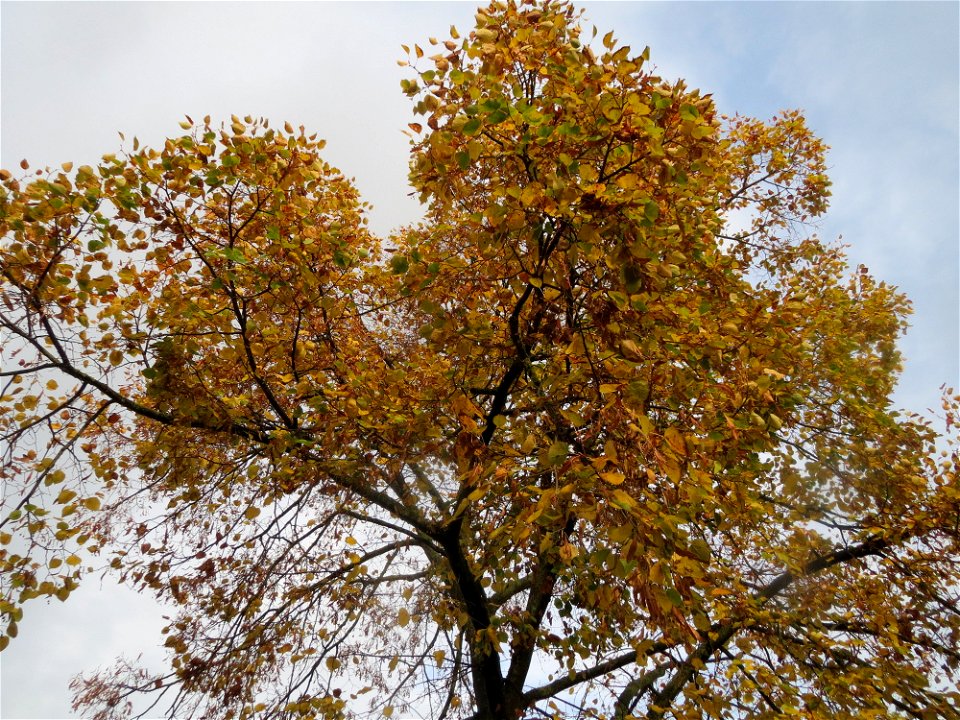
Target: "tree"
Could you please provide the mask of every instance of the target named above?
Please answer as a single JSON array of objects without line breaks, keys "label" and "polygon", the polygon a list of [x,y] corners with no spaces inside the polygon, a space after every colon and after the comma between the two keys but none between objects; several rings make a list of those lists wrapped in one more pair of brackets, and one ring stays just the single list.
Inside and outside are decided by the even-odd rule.
[{"label": "tree", "polygon": [[[709,96],[656,77],[609,33],[596,48],[580,40],[579,16],[569,4],[494,5],[479,11],[475,30],[440,43],[432,58],[414,46],[412,76],[403,85],[423,123],[412,123],[412,182],[428,208],[426,220],[383,241],[369,234],[356,190],[318,156],[323,144],[305,132],[244,117],[218,129],[208,118],[156,150],[134,146],[93,166],[47,171],[19,180],[4,171],[0,190],[3,480],[4,647],[31,598],[68,596],[96,561],[180,608],[165,632],[171,671],[157,678],[132,666],[76,681],[77,702],[101,719],[122,715],[134,693],[154,697],[171,717],[390,717],[411,707],[432,718],[705,717],[960,718],[960,498],[955,441],[890,407],[908,301],[809,232],[828,202],[823,146],[794,111],[767,122],[719,116]],[[954,423],[958,397],[943,396],[947,429]]]}]

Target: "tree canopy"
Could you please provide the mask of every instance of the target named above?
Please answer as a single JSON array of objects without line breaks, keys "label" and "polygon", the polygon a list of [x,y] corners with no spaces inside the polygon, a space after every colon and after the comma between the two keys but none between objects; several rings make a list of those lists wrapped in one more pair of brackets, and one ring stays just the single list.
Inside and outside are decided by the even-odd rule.
[{"label": "tree canopy", "polygon": [[[96,165],[2,175],[0,194],[0,423],[4,501],[0,534],[6,648],[30,599],[68,596],[98,566],[178,607],[164,632],[171,668],[158,676],[127,664],[75,681],[77,704],[99,719],[123,716],[133,695],[146,696],[171,717],[264,718],[424,717],[511,720],[522,718],[960,718],[960,494],[956,440],[891,405],[909,302],[813,232],[829,198],[824,146],[794,110],[765,121],[720,115],[709,95],[656,76],[611,34],[587,40],[571,4],[547,3],[483,7],[471,32],[410,50],[411,182],[425,205],[425,221],[380,239],[366,229],[365,206],[346,177],[319,157],[324,143],[303,129],[250,118],[183,123],[186,134],[154,149],[133,144]],[[951,433],[959,398],[945,391],[943,420]]]}]

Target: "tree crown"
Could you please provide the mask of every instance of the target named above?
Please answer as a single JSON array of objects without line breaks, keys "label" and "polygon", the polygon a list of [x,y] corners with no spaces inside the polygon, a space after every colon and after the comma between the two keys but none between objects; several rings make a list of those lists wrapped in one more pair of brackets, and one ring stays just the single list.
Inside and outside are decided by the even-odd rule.
[{"label": "tree crown", "polygon": [[[471,33],[410,51],[411,74],[402,89],[415,100],[410,180],[426,205],[426,220],[381,240],[367,231],[363,204],[345,176],[319,158],[323,143],[303,130],[251,118],[185,123],[186,134],[155,150],[134,145],[94,166],[48,170],[18,180],[4,170],[0,192],[3,480],[9,485],[2,522],[5,647],[29,599],[68,596],[95,558],[180,609],[165,631],[172,669],[157,677],[129,666],[76,681],[77,701],[102,719],[123,713],[132,694],[155,695],[172,717],[388,717],[409,708],[436,718],[603,717],[937,717],[958,715],[958,489],[954,443],[890,405],[909,303],[807,230],[829,199],[823,144],[793,110],[767,121],[720,116],[710,96],[656,76],[609,33],[598,44],[584,41],[573,6],[549,3],[483,7]],[[949,429],[958,400],[946,393],[944,405]]]}]

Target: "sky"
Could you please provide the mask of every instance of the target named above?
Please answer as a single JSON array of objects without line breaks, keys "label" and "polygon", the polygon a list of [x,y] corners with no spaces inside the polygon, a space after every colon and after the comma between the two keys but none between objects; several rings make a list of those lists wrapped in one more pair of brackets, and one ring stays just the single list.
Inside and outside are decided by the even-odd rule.
[{"label": "sky", "polygon": [[[402,131],[413,118],[411,102],[400,92],[402,45],[446,37],[450,25],[469,31],[476,3],[20,2],[0,2],[0,167],[14,170],[23,157],[34,167],[96,163],[102,154],[120,149],[119,131],[151,146],[179,133],[183,115],[229,120],[230,114],[268,117],[273,124],[302,124],[328,140],[324,158],[354,179],[365,199],[374,205],[370,226],[379,234],[420,217],[406,181],[408,140]],[[828,160],[834,189],[831,209],[818,230],[821,237],[846,243],[852,264],[866,264],[875,276],[904,290],[915,304],[911,327],[901,346],[907,360],[895,402],[921,414],[939,405],[940,385],[959,386],[960,244],[958,117],[960,3],[621,2],[585,4],[587,29],[609,30],[638,52],[647,44],[660,75],[712,93],[721,111],[768,118],[782,108],[802,108],[813,130],[832,147]],[[158,664],[163,611],[152,599],[93,577],[65,603],[27,605],[18,637],[0,658],[0,719],[71,717],[67,684],[73,674],[109,665],[119,653]]]}]

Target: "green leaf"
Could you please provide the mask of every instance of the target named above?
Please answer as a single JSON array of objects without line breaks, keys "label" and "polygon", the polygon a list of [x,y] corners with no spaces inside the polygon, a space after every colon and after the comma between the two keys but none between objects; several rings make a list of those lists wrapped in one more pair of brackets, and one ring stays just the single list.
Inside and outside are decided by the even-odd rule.
[{"label": "green leaf", "polygon": [[495,125],[501,123],[509,117],[509,113],[507,110],[500,108],[488,114],[486,120],[489,125]]},{"label": "green leaf", "polygon": [[624,293],[617,291],[609,291],[608,296],[610,299],[616,306],[619,310],[623,310],[628,304],[628,298]]},{"label": "green leaf", "polygon": [[697,559],[706,564],[710,562],[712,557],[709,545],[702,538],[696,538],[690,545],[690,550],[697,558]]},{"label": "green leaf", "polygon": [[232,262],[243,265],[248,262],[246,257],[240,249],[235,247],[228,247],[223,249],[223,256]]},{"label": "green leaf", "polygon": [[667,588],[665,592],[666,597],[668,598],[672,605],[678,608],[684,606],[684,601],[682,596],[676,589],[672,588]]},{"label": "green leaf", "polygon": [[547,458],[550,465],[558,465],[565,461],[569,452],[569,447],[568,443],[561,441],[555,441],[549,448],[547,452]]}]

